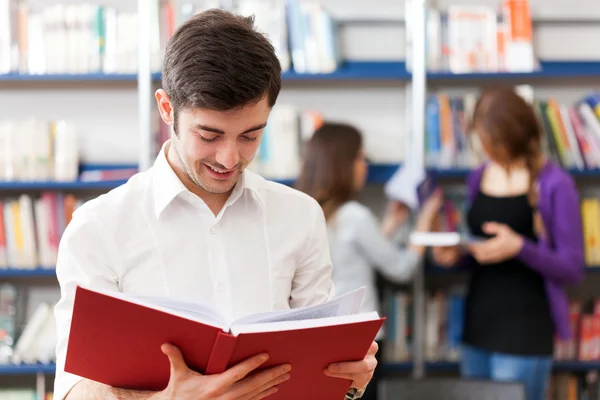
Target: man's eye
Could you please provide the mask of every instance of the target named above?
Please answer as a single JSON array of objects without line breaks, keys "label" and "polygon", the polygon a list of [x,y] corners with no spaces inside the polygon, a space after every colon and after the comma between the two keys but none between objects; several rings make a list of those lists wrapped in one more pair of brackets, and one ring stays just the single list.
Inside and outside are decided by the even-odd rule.
[{"label": "man's eye", "polygon": [[249,142],[253,142],[256,141],[258,136],[253,137],[243,136],[242,135],[242,139]]},{"label": "man's eye", "polygon": [[201,135],[198,135],[198,136],[202,141],[207,142],[213,142],[217,140],[218,138],[218,136],[213,137],[211,138],[207,138]]}]

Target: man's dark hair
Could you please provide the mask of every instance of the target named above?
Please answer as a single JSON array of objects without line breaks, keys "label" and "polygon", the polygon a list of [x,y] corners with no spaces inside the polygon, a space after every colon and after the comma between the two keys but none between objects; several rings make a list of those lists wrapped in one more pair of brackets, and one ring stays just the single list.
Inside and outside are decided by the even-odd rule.
[{"label": "man's dark hair", "polygon": [[189,19],[171,37],[166,48],[163,64],[162,84],[171,101],[175,113],[179,110],[190,107],[223,111],[235,109],[259,101],[266,95],[270,106],[274,105],[281,88],[281,67],[272,45],[265,36],[254,29],[254,18],[239,16],[223,10],[211,9]]}]

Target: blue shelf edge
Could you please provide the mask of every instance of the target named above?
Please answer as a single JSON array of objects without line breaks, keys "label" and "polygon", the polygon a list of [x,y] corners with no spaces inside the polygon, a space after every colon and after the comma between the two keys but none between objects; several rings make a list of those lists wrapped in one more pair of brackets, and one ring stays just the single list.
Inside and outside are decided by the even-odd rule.
[{"label": "blue shelf edge", "polygon": [[40,278],[44,277],[49,277],[56,278],[56,268],[48,268],[38,267],[34,269],[14,268],[0,269],[0,279],[5,278],[34,278],[38,277]]},{"label": "blue shelf edge", "polygon": [[53,362],[52,364],[34,364],[26,365],[0,364],[0,375],[27,375],[40,373],[47,374],[54,374],[56,370],[56,366]]},{"label": "blue shelf edge", "polygon": [[[600,370],[600,360],[598,361],[553,361],[553,371],[560,371],[571,372],[582,371],[582,372],[589,371]],[[438,361],[432,362],[425,362],[425,369],[432,371],[455,371],[459,369],[459,362],[447,361]],[[382,362],[382,367],[385,372],[401,372],[410,371],[413,367],[413,362]]]},{"label": "blue shelf edge", "polygon": [[[473,73],[427,72],[427,79],[434,80],[513,79],[566,78],[589,77],[600,78],[600,61],[581,60],[565,61],[541,60],[539,70],[531,72],[505,72]],[[406,65],[404,61],[367,61],[347,60],[340,63],[336,71],[329,73],[300,73],[290,70],[282,73],[282,81],[299,81],[374,80],[388,80],[409,81],[412,77],[412,73],[406,70]],[[60,82],[77,81],[81,82],[106,81],[137,81],[137,74],[105,74],[101,73],[79,74],[43,74],[37,75],[13,73],[0,74],[0,82]],[[161,81],[162,72],[156,72],[151,74],[154,81]]]},{"label": "blue shelf edge", "polygon": [[88,182],[80,181],[65,182],[49,181],[28,181],[22,182],[0,181],[0,191],[37,190],[74,190],[97,189],[113,189],[127,182],[127,180],[111,180],[109,181]]},{"label": "blue shelf edge", "polygon": [[[281,77],[283,81],[309,81],[313,80],[324,81],[349,80],[390,80],[409,81],[412,75],[406,69],[405,61],[360,61],[346,60],[341,63],[335,72],[327,73],[297,73],[291,69],[282,73]],[[159,82],[162,78],[162,73],[158,72],[152,74],[152,79]]]},{"label": "blue shelf edge", "polygon": [[10,73],[6,74],[0,74],[0,82],[82,82],[91,82],[98,81],[102,82],[109,81],[137,81],[137,74],[108,74],[100,73],[78,74],[71,74],[67,73],[63,74],[31,74]]},{"label": "blue shelf edge", "polygon": [[570,61],[554,61],[549,60],[545,61],[540,61],[540,66],[539,70],[531,72],[510,72],[468,73],[460,74],[448,72],[428,72],[427,78],[431,80],[464,80],[487,79],[529,79],[552,78],[563,78],[592,77],[600,78],[600,61],[590,61],[586,60]]}]

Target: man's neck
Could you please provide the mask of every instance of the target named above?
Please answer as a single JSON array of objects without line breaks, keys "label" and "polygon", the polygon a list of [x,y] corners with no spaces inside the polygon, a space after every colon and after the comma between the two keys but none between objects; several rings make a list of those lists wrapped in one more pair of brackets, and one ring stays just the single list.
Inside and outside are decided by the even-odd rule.
[{"label": "man's neck", "polygon": [[233,189],[225,193],[221,193],[217,194],[208,192],[197,185],[191,180],[181,164],[179,158],[172,147],[172,144],[169,144],[165,156],[169,164],[179,179],[188,190],[203,200],[215,216],[219,214],[231,194]]}]

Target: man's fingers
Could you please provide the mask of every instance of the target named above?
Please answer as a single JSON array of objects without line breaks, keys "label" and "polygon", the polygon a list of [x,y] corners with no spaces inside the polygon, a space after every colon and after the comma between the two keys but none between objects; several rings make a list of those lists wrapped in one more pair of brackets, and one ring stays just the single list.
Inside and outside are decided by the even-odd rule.
[{"label": "man's fingers", "polygon": [[[269,391],[279,385],[289,380],[291,376],[290,373],[285,373],[282,375],[280,375],[273,379],[262,385],[257,389],[256,389],[251,392],[247,396],[240,398],[243,399],[249,398],[247,399],[263,398],[258,396]],[[256,382],[249,383],[249,385],[256,384]],[[284,368],[280,370],[285,370]]]},{"label": "man's fingers", "polygon": [[325,375],[333,378],[337,378],[349,380],[353,381],[355,379],[356,375],[356,374],[345,373],[341,374],[337,373],[331,373],[327,370],[325,370]]},{"label": "man's fingers", "polygon": [[263,399],[274,394],[278,391],[278,387],[274,387],[270,389],[257,395],[257,396],[251,398],[250,400],[258,400]]},{"label": "man's fingers", "polygon": [[243,361],[232,367],[226,371],[221,375],[224,380],[226,385],[230,386],[246,377],[247,375],[268,360],[268,354],[259,354]]},{"label": "man's fingers", "polygon": [[376,342],[372,342],[372,343],[367,354],[370,355],[375,355],[377,352],[379,348],[378,344]]},{"label": "man's fingers", "polygon": [[163,344],[161,347],[162,352],[168,357],[170,363],[171,371],[171,375],[173,375],[177,372],[188,370],[187,364],[185,362],[182,354],[178,347],[170,344]]},{"label": "man's fingers", "polygon": [[355,362],[339,363],[330,365],[327,369],[329,373],[338,374],[350,374],[363,373],[371,371],[375,369],[377,365],[377,360],[373,357],[374,358],[368,358],[361,361]]}]

